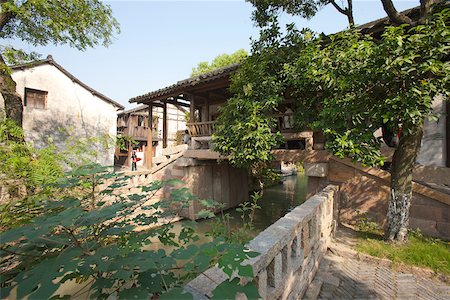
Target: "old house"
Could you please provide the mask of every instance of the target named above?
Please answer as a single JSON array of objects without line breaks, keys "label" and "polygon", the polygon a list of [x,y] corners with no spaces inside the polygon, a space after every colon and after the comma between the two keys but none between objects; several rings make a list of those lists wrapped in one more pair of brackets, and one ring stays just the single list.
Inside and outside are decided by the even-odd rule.
[{"label": "old house", "polygon": [[[125,108],[120,104],[93,89],[82,82],[57,63],[52,57],[48,56],[47,58],[33,63],[12,66],[12,77],[17,84],[17,93],[23,98],[23,126],[26,141],[33,143],[38,148],[53,142],[60,150],[67,149],[67,142],[96,137],[100,139],[109,136],[109,141],[114,141],[116,136],[117,111]],[[96,150],[98,154],[95,160],[104,165],[113,165],[115,144],[110,142],[106,148],[100,143],[92,142],[91,149]],[[2,97],[0,104],[4,105]]]},{"label": "old house", "polygon": [[[131,163],[130,160],[132,149],[136,150],[137,157],[141,159],[137,163],[137,167],[142,167],[147,161],[149,136],[148,116],[149,114],[147,105],[143,105],[118,113],[117,128],[117,134],[128,137],[136,141],[136,145],[131,145],[128,141],[126,144],[126,149],[116,149],[115,160],[115,166],[122,167],[129,167]],[[188,109],[179,104],[176,105],[168,104],[165,109],[164,106],[154,106],[152,110],[152,132],[151,136],[152,142],[152,146],[151,157],[161,155],[162,149],[179,144],[183,143],[182,137],[186,127],[185,117]]]}]

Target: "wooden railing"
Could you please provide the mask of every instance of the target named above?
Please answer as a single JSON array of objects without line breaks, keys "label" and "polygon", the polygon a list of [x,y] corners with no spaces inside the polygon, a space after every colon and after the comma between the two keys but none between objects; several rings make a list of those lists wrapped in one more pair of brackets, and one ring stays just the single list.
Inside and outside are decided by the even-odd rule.
[{"label": "wooden railing", "polygon": [[278,113],[270,115],[275,118],[276,118],[277,126],[274,130],[274,131],[287,132],[294,131],[294,114],[292,113]]},{"label": "wooden railing", "polygon": [[[148,127],[144,126],[132,126],[123,129],[122,134],[128,136],[132,138],[147,139],[148,137]],[[158,133],[157,129],[153,129],[152,135],[154,139],[158,137]]]},{"label": "wooden railing", "polygon": [[207,122],[203,122],[187,123],[186,125],[188,129],[190,137],[210,136],[213,134],[214,130],[214,121],[209,121]]}]

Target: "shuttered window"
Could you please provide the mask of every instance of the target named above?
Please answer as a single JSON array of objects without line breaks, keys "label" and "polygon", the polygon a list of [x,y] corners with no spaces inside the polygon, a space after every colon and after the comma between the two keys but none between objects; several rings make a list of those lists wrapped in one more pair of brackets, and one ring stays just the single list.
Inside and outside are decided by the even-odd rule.
[{"label": "shuttered window", "polygon": [[25,88],[25,99],[24,103],[26,107],[33,108],[45,109],[47,106],[47,98],[48,92],[29,88]]}]

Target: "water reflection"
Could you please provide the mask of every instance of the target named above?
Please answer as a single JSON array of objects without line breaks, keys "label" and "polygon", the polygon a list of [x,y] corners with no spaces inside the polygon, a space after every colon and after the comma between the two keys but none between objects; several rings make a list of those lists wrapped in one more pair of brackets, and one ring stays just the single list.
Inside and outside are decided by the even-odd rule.
[{"label": "water reflection", "polygon": [[299,205],[305,202],[307,193],[307,176],[297,175],[291,176],[285,177],[282,183],[278,185],[265,189],[263,197],[260,202],[261,209],[257,210],[255,217],[255,228],[261,231],[268,227],[288,212],[292,210]]},{"label": "water reflection", "polygon": [[[254,235],[262,231],[274,223],[280,218],[293,209],[304,202],[305,202],[307,193],[307,176],[297,175],[284,177],[282,183],[265,189],[263,197],[259,202],[261,209],[256,210],[255,215],[254,224],[255,230]],[[202,242],[210,241],[208,237],[204,237],[204,233],[210,231],[213,221],[215,220],[210,219],[198,221],[197,232],[201,237]],[[242,221],[240,217],[240,214],[233,209],[227,211],[233,218],[231,222],[231,227],[237,227],[242,226]],[[181,222],[174,224],[174,231],[178,232],[181,228]]]}]

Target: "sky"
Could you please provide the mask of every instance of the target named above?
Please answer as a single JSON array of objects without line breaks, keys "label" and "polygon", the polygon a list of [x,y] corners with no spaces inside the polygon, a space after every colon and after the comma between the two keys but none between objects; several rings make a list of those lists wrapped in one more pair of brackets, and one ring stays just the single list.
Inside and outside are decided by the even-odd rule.
[{"label": "sky", "polygon": [[[189,77],[193,67],[202,61],[210,61],[219,54],[232,53],[242,48],[250,52],[250,37],[257,38],[258,30],[251,20],[252,5],[242,0],[218,1],[214,0],[192,1],[154,1],[148,0],[130,1],[110,0],[104,2],[111,6],[114,15],[121,25],[121,33],[115,37],[113,44],[106,48],[100,46],[81,52],[68,46],[59,46],[33,47],[22,44],[18,41],[11,41],[12,45],[21,47],[27,51],[35,51],[42,54],[43,58],[50,54],[54,60],[83,82],[129,109],[137,105],[128,103],[129,99],[173,84]],[[295,21],[298,28],[308,27],[317,32],[328,34],[337,32],[347,27],[347,18],[339,13],[329,4],[309,21],[296,17],[282,16],[286,22]],[[363,24],[386,16],[381,4],[380,0],[354,0],[354,11],[355,23]],[[419,5],[419,1],[399,0],[393,2],[399,11]]]}]

